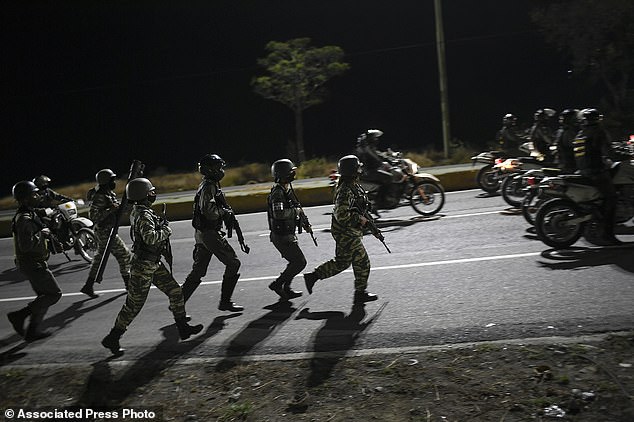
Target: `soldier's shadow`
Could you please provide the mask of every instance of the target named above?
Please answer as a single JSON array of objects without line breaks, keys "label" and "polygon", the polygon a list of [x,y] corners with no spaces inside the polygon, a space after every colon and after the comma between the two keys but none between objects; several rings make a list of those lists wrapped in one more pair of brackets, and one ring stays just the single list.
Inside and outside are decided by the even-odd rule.
[{"label": "soldier's shadow", "polygon": [[[78,319],[85,314],[106,305],[127,293],[123,293],[116,295],[87,307],[82,306],[91,299],[86,299],[75,302],[62,311],[53,315],[42,322],[42,328],[47,329],[53,329],[52,334],[63,329],[74,321]],[[25,348],[28,343],[23,341],[22,337],[16,334],[0,339],[0,347],[4,347],[21,340],[21,343],[6,351],[0,354],[0,367],[26,356],[21,350]]]},{"label": "soldier's shadow", "polygon": [[83,260],[81,261],[67,261],[50,265],[48,266],[55,276],[58,276],[66,274],[70,274],[82,271],[88,269],[90,266],[90,264]]},{"label": "soldier's shadow", "polygon": [[16,267],[12,267],[1,272],[0,275],[0,287],[6,286],[14,284],[21,283],[28,280],[20,271],[18,271]]},{"label": "soldier's shadow", "polygon": [[137,358],[134,363],[120,376],[115,378],[109,362],[117,357],[113,356],[93,363],[93,369],[86,382],[85,390],[82,395],[70,409],[90,408],[101,409],[119,407],[129,395],[152,380],[166,369],[174,365],[181,356],[190,352],[223,329],[225,325],[225,320],[239,316],[240,314],[217,316],[204,332],[192,339],[185,342],[180,342],[177,330],[174,324],[161,328],[164,335],[164,340],[155,346],[153,350]]},{"label": "soldier's shadow", "polygon": [[237,365],[243,357],[247,355],[254,347],[269,337],[276,331],[286,322],[291,319],[291,316],[299,309],[301,309],[306,302],[302,303],[298,308],[293,307],[292,303],[288,301],[280,301],[264,308],[271,311],[250,323],[234,336],[229,342],[226,348],[225,354],[225,358],[217,364],[216,370],[220,372],[226,371]]},{"label": "soldier's shadow", "polygon": [[325,320],[324,324],[315,335],[313,349],[314,355],[310,362],[310,373],[305,384],[309,388],[321,385],[332,376],[335,367],[340,361],[356,343],[360,335],[372,321],[361,322],[366,315],[364,304],[353,305],[351,312],[347,316],[345,313],[336,311],[312,312],[305,308],[296,319]]},{"label": "soldier's shadow", "polygon": [[630,253],[619,253],[618,250],[628,250],[628,247],[622,248],[609,247],[607,248],[589,248],[579,247],[561,250],[548,249],[540,255],[550,261],[537,261],[542,266],[554,270],[579,270],[590,267],[594,267],[608,265],[616,266],[620,271],[628,273],[634,273],[634,260],[632,259],[631,246],[629,247]]}]

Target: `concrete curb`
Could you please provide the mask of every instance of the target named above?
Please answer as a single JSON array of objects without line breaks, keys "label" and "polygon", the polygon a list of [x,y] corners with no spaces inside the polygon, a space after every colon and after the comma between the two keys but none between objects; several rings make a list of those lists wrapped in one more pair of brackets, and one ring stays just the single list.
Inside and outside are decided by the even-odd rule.
[{"label": "concrete curb", "polygon": [[[270,186],[254,188],[248,185],[239,188],[226,193],[227,200],[237,214],[265,211],[267,206],[267,196],[270,191]],[[446,192],[452,191],[470,189],[477,187],[475,178],[480,167],[475,167],[471,170],[444,170],[440,168],[436,168],[430,173],[439,178]],[[296,187],[295,192],[304,206],[326,205],[332,203],[333,197],[332,189],[326,180],[309,187]],[[187,220],[191,219],[193,204],[193,197],[187,196],[173,199],[167,198],[164,202],[168,204],[167,210],[168,218],[172,221]],[[11,223],[12,217],[0,217],[0,237],[11,237]],[[79,209],[79,215],[87,216],[88,208]],[[154,205],[155,210],[160,211],[161,202]],[[123,221],[127,221],[124,216]]]}]

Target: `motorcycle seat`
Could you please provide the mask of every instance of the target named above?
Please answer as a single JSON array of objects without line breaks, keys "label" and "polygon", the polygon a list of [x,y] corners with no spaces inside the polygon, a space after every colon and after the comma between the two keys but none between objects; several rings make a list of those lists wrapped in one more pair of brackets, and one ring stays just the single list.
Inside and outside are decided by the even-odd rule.
[{"label": "motorcycle seat", "polygon": [[542,170],[545,176],[556,176],[560,174],[561,173],[561,169],[555,168],[544,168],[540,169]]},{"label": "motorcycle seat", "polygon": [[521,161],[523,163],[525,163],[538,164],[542,162],[538,160],[534,157],[531,157],[526,156],[522,157],[518,157],[517,159]]},{"label": "motorcycle seat", "polygon": [[586,176],[574,174],[575,175],[561,175],[560,177],[566,181],[572,183],[587,185],[591,185],[592,186],[596,184],[596,182],[592,179]]}]

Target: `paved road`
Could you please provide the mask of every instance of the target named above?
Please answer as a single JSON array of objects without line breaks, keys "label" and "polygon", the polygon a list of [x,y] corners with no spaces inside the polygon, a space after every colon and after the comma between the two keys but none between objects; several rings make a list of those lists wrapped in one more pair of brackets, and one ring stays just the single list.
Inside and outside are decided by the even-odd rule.
[{"label": "paved road", "polygon": [[[379,301],[367,304],[361,313],[352,311],[352,275],[349,271],[318,283],[313,294],[294,300],[291,307],[276,306],[276,296],[266,287],[285,265],[268,240],[264,212],[238,216],[252,252],[247,256],[236,248],[242,261],[241,278],[234,299],[247,308],[243,314],[228,314],[217,310],[222,267],[214,258],[206,278],[187,305],[194,322],[205,323],[204,333],[192,340],[178,344],[167,300],[158,290],[152,289],[146,306],[122,339],[126,359],[168,357],[207,357],[428,345],[458,342],[563,335],[577,335],[615,330],[634,330],[634,258],[634,248],[599,248],[580,241],[577,249],[555,253],[530,234],[522,217],[509,210],[501,197],[482,197],[479,190],[451,192],[439,218],[422,219],[406,206],[381,215],[390,255],[374,237],[364,239],[373,265],[369,289],[381,296]],[[96,362],[110,355],[98,342],[109,330],[125,298],[114,260],[109,262],[99,299],[87,300],[79,291],[89,268],[81,261],[66,262],[64,256],[52,256],[50,263],[65,294],[50,310],[45,324],[55,333],[51,338],[28,345],[15,336],[3,314],[25,305],[32,294],[27,281],[13,269],[11,239],[0,239],[0,347],[5,363],[26,364],[53,362]],[[306,234],[299,237],[311,268],[333,256],[334,242],[328,232],[330,205],[306,209],[317,232],[317,249]],[[175,277],[182,282],[191,266],[192,230],[188,221],[172,223]],[[300,276],[294,287],[305,290]],[[126,227],[120,233],[129,241]],[[633,234],[622,238],[634,241]]]}]

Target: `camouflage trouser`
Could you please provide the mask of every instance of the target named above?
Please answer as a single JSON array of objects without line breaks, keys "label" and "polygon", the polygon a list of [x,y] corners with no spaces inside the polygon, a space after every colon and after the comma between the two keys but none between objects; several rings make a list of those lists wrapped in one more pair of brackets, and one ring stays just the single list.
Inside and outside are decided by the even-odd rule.
[{"label": "camouflage trouser", "polygon": [[332,235],[336,242],[335,257],[317,267],[315,270],[316,275],[321,279],[329,278],[343,271],[352,265],[355,280],[354,285],[356,291],[364,291],[367,287],[370,270],[370,263],[369,258],[362,242],[362,236],[351,236],[345,233],[337,233],[333,232]]},{"label": "camouflage trouser", "polygon": [[170,307],[175,319],[184,318],[186,315],[184,302],[181,288],[162,262],[155,263],[151,261],[142,260],[133,255],[131,263],[131,276],[128,287],[126,301],[119,313],[115,322],[115,328],[125,330],[142,308],[147,298],[148,293],[152,284],[154,285],[169,297]]},{"label": "camouflage trouser", "polygon": [[[122,277],[126,278],[130,273],[130,262],[132,255],[129,249],[118,235],[116,235],[111,249],[111,254],[117,259]],[[103,229],[99,228],[94,231],[98,244],[98,250],[95,255],[89,271],[89,278],[93,279],[96,277],[100,263],[110,235],[110,229]]]}]

